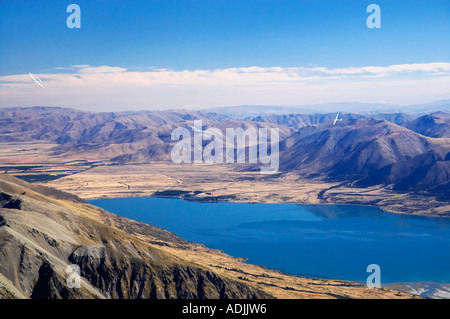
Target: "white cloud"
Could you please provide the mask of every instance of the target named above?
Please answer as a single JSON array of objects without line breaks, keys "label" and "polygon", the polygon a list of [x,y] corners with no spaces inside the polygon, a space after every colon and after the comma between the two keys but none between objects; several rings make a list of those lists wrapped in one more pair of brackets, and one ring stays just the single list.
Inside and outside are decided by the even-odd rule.
[{"label": "white cloud", "polygon": [[87,74],[98,73],[112,73],[123,72],[127,71],[127,69],[119,67],[101,66],[96,67],[92,67],[88,65],[73,65],[72,68],[77,68],[79,73]]},{"label": "white cloud", "polygon": [[392,65],[384,67],[374,66],[357,67],[341,68],[332,69],[322,68],[315,68],[315,70],[324,74],[351,75],[363,75],[386,76],[405,73],[414,73],[437,74],[446,73],[450,72],[450,63],[441,62],[443,63],[428,63],[406,64],[402,64]]},{"label": "white cloud", "polygon": [[120,67],[107,66],[73,65],[69,71],[64,73],[36,74],[45,84],[45,89],[40,88],[31,79],[28,74],[0,76],[0,107],[14,106],[53,105],[91,109],[102,111],[153,108],[175,108],[189,105],[210,106],[256,104],[301,105],[299,104],[331,102],[339,100],[363,101],[367,102],[385,100],[394,103],[406,104],[448,98],[450,79],[450,63],[434,63],[402,64],[386,66],[373,66],[338,68],[316,67],[312,68],[298,67],[262,67],[256,66],[207,70],[185,70],[153,69],[137,72]]}]

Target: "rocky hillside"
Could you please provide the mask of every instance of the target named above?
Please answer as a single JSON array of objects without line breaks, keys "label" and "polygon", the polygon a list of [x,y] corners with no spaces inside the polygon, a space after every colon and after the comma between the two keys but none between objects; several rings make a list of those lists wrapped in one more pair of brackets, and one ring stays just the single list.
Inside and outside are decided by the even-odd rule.
[{"label": "rocky hillside", "polygon": [[[48,189],[45,195],[26,183],[8,175],[0,175],[0,298],[252,298],[271,298],[269,294],[261,290],[186,261],[160,250],[158,246],[141,240],[136,236],[112,225],[113,220],[121,224],[123,228],[136,229],[140,232],[168,243],[175,242],[182,245],[186,242],[167,231],[155,227],[126,220],[83,202],[75,197],[61,196],[62,193]],[[80,288],[70,288],[67,283],[68,275],[66,267],[73,263],[80,267],[82,279]]]},{"label": "rocky hillside", "polygon": [[441,137],[450,137],[450,114],[446,113],[439,112],[435,113],[422,116],[413,121],[407,122],[403,125],[411,130],[426,136],[438,138]]},{"label": "rocky hillside", "polygon": [[176,142],[171,140],[171,132],[178,127],[185,127],[192,132],[193,120],[202,120],[203,128],[214,127],[222,128],[225,133],[225,127],[237,128],[258,127],[278,127],[280,131],[280,137],[285,138],[293,133],[294,129],[284,126],[271,123],[260,123],[248,121],[237,121],[216,113],[179,111],[155,111],[94,113],[62,108],[46,107],[29,107],[25,108],[9,108],[0,110],[0,143],[5,144],[37,143],[37,145],[48,144],[53,146],[46,155],[53,159],[57,158],[63,161],[86,159],[94,161],[111,161],[115,163],[142,162],[166,160],[171,160],[170,153],[173,146]]},{"label": "rocky hillside", "polygon": [[[338,113],[316,113],[314,114],[278,114],[262,115],[250,118],[252,121],[268,123],[273,123],[299,129],[310,126],[315,126],[325,122],[332,123]],[[361,119],[365,118],[370,119],[384,120],[401,125],[416,118],[412,116],[404,113],[380,113],[369,115],[365,115],[353,113],[347,113],[341,112],[338,117],[345,120],[356,119]]]},{"label": "rocky hillside", "polygon": [[280,169],[285,172],[295,171],[308,178],[314,178],[318,177],[334,181],[345,181],[361,186],[368,186],[381,184],[393,185],[394,189],[414,191],[425,190],[441,194],[442,189],[447,189],[450,181],[450,140],[445,138],[429,138],[405,128],[383,120],[367,119],[347,119],[333,126],[326,123],[312,127],[307,127],[281,142],[280,149]]}]

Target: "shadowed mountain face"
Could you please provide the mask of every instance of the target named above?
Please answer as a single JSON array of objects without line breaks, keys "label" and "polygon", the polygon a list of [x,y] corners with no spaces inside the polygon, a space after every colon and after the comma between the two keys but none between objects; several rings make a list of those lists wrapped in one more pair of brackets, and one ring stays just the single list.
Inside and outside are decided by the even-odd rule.
[{"label": "shadowed mountain face", "polygon": [[[253,287],[216,273],[159,250],[157,247],[139,239],[136,235],[146,236],[165,243],[188,244],[184,240],[165,230],[125,219],[79,201],[75,198],[68,199],[63,193],[47,188],[46,195],[37,191],[27,183],[7,175],[0,175],[0,259],[0,298],[180,298],[267,298],[272,296]],[[80,267],[81,281],[81,288],[71,288],[67,282],[70,273],[65,273],[69,264],[75,264]]]},{"label": "shadowed mountain face", "polygon": [[361,186],[368,186],[380,184],[393,184],[394,189],[403,190],[428,190],[434,192],[437,186],[444,187],[449,184],[450,160],[450,139],[435,139],[423,136],[405,128],[383,120],[365,119],[349,119],[334,125],[324,124],[313,127],[307,127],[281,142],[280,147],[281,152],[280,167],[283,172],[295,171],[309,178],[320,177],[335,181],[349,181]]},{"label": "shadowed mountain face", "polygon": [[413,121],[408,122],[404,124],[405,127],[413,131],[421,134],[426,136],[438,138],[441,137],[450,137],[450,115],[446,113],[435,113],[423,116]]}]

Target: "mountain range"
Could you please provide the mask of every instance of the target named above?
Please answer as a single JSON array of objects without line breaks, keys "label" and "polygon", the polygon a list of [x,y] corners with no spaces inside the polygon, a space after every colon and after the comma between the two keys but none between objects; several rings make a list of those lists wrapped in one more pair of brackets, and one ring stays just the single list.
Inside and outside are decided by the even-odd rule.
[{"label": "mountain range", "polygon": [[358,113],[366,115],[375,115],[381,113],[401,113],[410,115],[416,117],[444,110],[450,110],[450,100],[446,99],[422,104],[401,105],[386,103],[340,102],[288,106],[270,105],[251,105],[225,106],[202,109],[202,111],[209,112],[213,112],[227,115],[232,117],[243,118],[267,115],[305,114],[346,112],[349,113]]},{"label": "mountain range", "polygon": [[108,113],[94,113],[62,108],[34,107],[4,109],[0,110],[0,142],[4,145],[16,145],[34,143],[38,147],[43,144],[52,146],[39,154],[43,160],[64,162],[80,160],[121,164],[130,163],[147,163],[153,161],[171,161],[170,152],[175,142],[171,140],[171,132],[178,127],[190,129],[194,120],[202,120],[203,128],[216,127],[225,132],[225,128],[278,128],[280,132],[279,154],[281,174],[294,172],[305,178],[347,183],[351,185],[362,187],[381,185],[400,191],[416,192],[435,195],[443,199],[450,197],[450,115],[442,111],[417,117],[402,113],[381,113],[370,115],[351,113],[340,113],[341,120],[333,125],[336,113],[316,114],[275,114],[243,119],[237,119],[222,114],[181,110]]},{"label": "mountain range", "polygon": [[[305,176],[312,178],[324,176],[326,180],[341,181],[349,181],[360,186],[369,186],[381,184],[392,185],[394,189],[414,191],[424,190],[440,192],[445,189],[447,195],[450,188],[449,180],[450,172],[450,144],[448,138],[432,138],[417,133],[406,128],[384,120],[368,119],[345,119],[338,126],[320,125],[310,129],[301,130],[283,141],[280,147],[283,160],[280,165],[281,171],[295,171]],[[441,187],[437,191],[436,186]]]}]

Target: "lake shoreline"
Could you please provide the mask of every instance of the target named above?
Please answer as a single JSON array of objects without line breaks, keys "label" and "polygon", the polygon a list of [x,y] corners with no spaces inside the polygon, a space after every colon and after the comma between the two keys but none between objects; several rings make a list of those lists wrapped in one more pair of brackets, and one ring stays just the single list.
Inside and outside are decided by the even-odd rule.
[{"label": "lake shoreline", "polygon": [[[249,263],[256,265],[260,265],[269,269],[272,269],[285,274],[289,276],[295,276],[301,278],[306,278],[328,280],[333,280],[329,278],[340,278],[335,276],[314,276],[308,275],[301,273],[292,273],[294,272],[280,270],[280,268],[269,265],[262,264],[254,260]],[[180,199],[184,202],[189,203],[203,204],[203,202],[194,200],[187,200],[178,196],[147,196],[145,197],[157,199]],[[398,283],[398,281],[392,281],[393,284],[397,283],[398,287],[403,287],[398,291],[402,290],[404,293],[410,285]],[[226,201],[228,202],[208,201],[209,204],[217,203],[221,203],[244,204],[241,202],[236,202]],[[353,282],[356,284],[363,284],[362,280],[335,279],[340,280]],[[342,205],[340,204],[336,206],[354,206],[363,207],[380,208],[367,205]],[[232,256],[241,256],[241,255],[249,257],[244,254],[238,254],[227,251],[225,254]],[[198,243],[198,241],[192,241],[191,237],[189,239],[182,235],[183,234],[174,233],[183,238],[184,238],[191,242]],[[329,206],[333,205],[329,203],[325,205],[321,204],[316,204],[310,205],[313,206]],[[159,225],[155,226],[173,231],[172,229]],[[209,244],[205,243],[201,243],[200,245],[204,245],[207,247],[214,247]],[[434,282],[435,286],[438,287],[438,285],[445,284],[447,283]],[[211,248],[215,250],[221,250],[223,253],[223,248]],[[309,204],[299,204],[302,206],[310,206]],[[416,286],[423,282],[417,281]],[[138,220],[145,223],[147,223],[146,221]],[[130,197],[135,199],[140,197]],[[277,203],[280,204],[286,204],[284,203]],[[123,217],[132,218],[127,216]],[[91,203],[91,200],[87,201]],[[247,204],[251,204],[248,201]],[[268,204],[267,202],[262,204]],[[392,215],[398,215],[397,213]],[[255,204],[260,204],[258,203],[252,203]],[[297,204],[293,203],[289,203],[292,204]],[[106,198],[102,198],[103,200]],[[408,215],[404,215],[405,217]]]},{"label": "lake shoreline", "polygon": [[[415,214],[403,212],[396,210],[389,209],[389,206],[373,205],[355,202],[351,202],[347,203],[343,202],[325,202],[321,203],[307,202],[296,202],[274,201],[270,202],[262,201],[249,201],[238,198],[236,195],[231,194],[206,197],[177,195],[162,195],[162,191],[158,191],[154,193],[142,195],[134,194],[131,197],[129,193],[117,194],[109,196],[106,195],[94,196],[86,200],[116,199],[114,198],[139,198],[144,197],[167,198],[178,198],[187,201],[203,203],[223,203],[227,202],[232,203],[265,204],[286,204],[309,205],[329,205],[352,206],[356,206],[377,208],[386,213],[398,215],[417,216],[435,218],[450,218],[450,213],[446,214]],[[195,191],[173,190],[169,190],[187,194],[197,192]]]},{"label": "lake shoreline", "polygon": [[274,176],[263,176],[257,172],[252,172],[243,170],[238,171],[229,166],[200,164],[182,165],[170,163],[156,162],[145,164],[103,165],[92,167],[80,172],[43,183],[41,184],[77,195],[85,200],[92,199],[132,197],[145,197],[166,192],[182,192],[186,194],[191,194],[192,200],[267,203],[328,204],[342,204],[375,206],[389,213],[441,217],[450,217],[450,202],[440,200],[434,196],[416,193],[395,191],[386,186],[381,185],[363,188],[355,187],[348,183],[325,181],[318,179],[306,179],[293,173],[287,173]]}]

